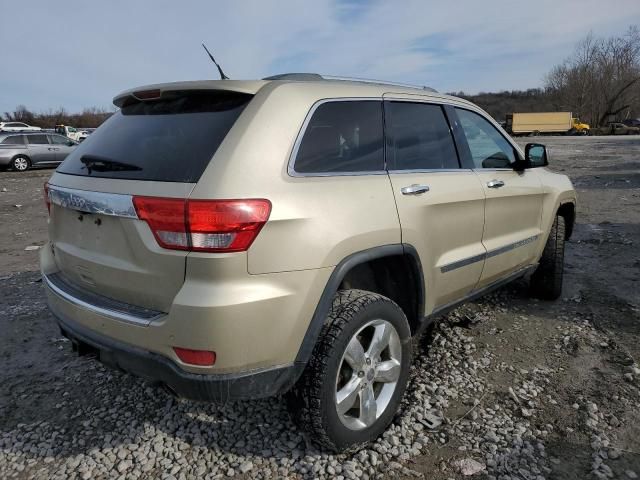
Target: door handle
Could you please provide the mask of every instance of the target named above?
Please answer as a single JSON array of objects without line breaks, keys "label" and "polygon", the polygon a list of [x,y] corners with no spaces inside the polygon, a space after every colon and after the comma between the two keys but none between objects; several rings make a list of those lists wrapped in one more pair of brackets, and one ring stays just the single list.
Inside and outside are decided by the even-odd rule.
[{"label": "door handle", "polygon": [[402,187],[400,192],[404,195],[417,195],[425,193],[429,191],[429,186],[421,184],[411,184],[413,185]]},{"label": "door handle", "polygon": [[52,147],[48,147],[49,152],[50,151],[54,151],[55,149]]},{"label": "door handle", "polygon": [[487,184],[488,188],[499,188],[504,186],[505,184],[503,181],[494,179],[494,180],[489,181]]}]

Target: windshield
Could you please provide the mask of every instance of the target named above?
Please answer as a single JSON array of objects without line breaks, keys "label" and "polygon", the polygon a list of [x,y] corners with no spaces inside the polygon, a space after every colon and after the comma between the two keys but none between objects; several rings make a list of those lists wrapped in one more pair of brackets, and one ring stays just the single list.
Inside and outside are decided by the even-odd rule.
[{"label": "windshield", "polygon": [[183,92],[166,92],[160,100],[142,102],[133,100],[110,118],[76,148],[58,168],[59,173],[110,178],[193,183],[198,180],[211,159],[244,108],[251,99],[251,95],[226,91],[187,91]]}]

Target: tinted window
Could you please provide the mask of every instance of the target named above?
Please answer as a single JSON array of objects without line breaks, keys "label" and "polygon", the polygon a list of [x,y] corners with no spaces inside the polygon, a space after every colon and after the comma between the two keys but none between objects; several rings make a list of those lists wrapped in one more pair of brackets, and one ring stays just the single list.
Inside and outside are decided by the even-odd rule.
[{"label": "tinted window", "polygon": [[70,141],[70,139],[66,137],[59,135],[50,135],[50,138],[53,144],[62,145],[68,145]]},{"label": "tinted window", "polygon": [[417,103],[401,102],[387,102],[386,107],[388,130],[392,144],[389,169],[394,170],[445,169],[459,168],[458,160],[453,139],[442,106]]},{"label": "tinted window", "polygon": [[21,135],[13,135],[7,137],[3,139],[1,143],[4,144],[16,144],[14,145],[20,144],[24,144],[23,136]]},{"label": "tinted window", "polygon": [[180,182],[197,182],[221,143],[252,96],[235,92],[213,91],[189,91],[185,92],[166,92],[160,100],[140,102],[133,100],[110,118],[93,134],[80,144],[66,159],[58,169],[62,173],[112,178]]},{"label": "tinted window", "polygon": [[382,106],[380,101],[335,101],[321,104],[315,111],[305,130],[295,161],[295,171],[301,173],[344,172],[362,172],[383,170],[384,166],[383,147]]},{"label": "tinted window", "polygon": [[8,123],[4,125],[7,127],[16,127],[23,128],[28,127],[28,125],[21,123],[11,122],[13,123]]},{"label": "tinted window", "polygon": [[491,123],[481,116],[468,110],[456,109],[460,122],[462,128],[466,137],[475,168],[509,168],[510,164],[514,162],[516,158],[514,149],[511,145],[504,137]]},{"label": "tinted window", "polygon": [[40,134],[36,135],[27,135],[27,139],[28,143],[32,145],[36,145],[49,144],[47,137],[48,136],[43,134]]}]

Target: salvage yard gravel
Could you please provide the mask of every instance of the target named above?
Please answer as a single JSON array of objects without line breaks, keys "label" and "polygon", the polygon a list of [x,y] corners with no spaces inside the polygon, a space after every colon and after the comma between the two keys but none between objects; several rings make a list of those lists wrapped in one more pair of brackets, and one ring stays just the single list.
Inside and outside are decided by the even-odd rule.
[{"label": "salvage yard gravel", "polygon": [[570,175],[579,191],[579,214],[575,232],[567,247],[565,287],[562,298],[554,302],[530,300],[524,280],[450,313],[414,345],[415,360],[402,408],[387,431],[373,444],[351,455],[335,455],[317,450],[290,421],[282,398],[218,404],[184,401],[129,375],[108,369],[89,357],[77,357],[56,328],[45,303],[40,275],[36,270],[38,250],[25,250],[26,246],[43,244],[44,230],[34,218],[46,219],[45,208],[36,193],[50,171],[27,172],[19,178],[2,171],[1,188],[2,245],[14,245],[2,254],[0,310],[0,479],[213,479],[217,478],[298,479],[415,479],[549,480],[634,479],[640,475],[640,275],[640,211],[639,140],[570,137],[544,140],[551,145],[555,166]]},{"label": "salvage yard gravel", "polygon": [[[76,382],[93,382],[92,395],[105,401],[102,407],[79,408],[62,424],[55,425],[45,420],[31,424],[20,424],[0,436],[0,476],[5,479],[25,470],[37,478],[86,478],[123,474],[128,478],[219,478],[249,473],[254,479],[298,476],[304,478],[381,478],[391,475],[423,477],[408,462],[430,447],[455,442],[466,458],[452,464],[462,473],[468,475],[487,470],[494,473],[527,472],[536,475],[549,472],[543,441],[548,432],[533,428],[529,419],[520,414],[521,407],[507,397],[502,402],[481,404],[490,387],[481,373],[491,367],[490,355],[478,358],[477,348],[469,331],[457,325],[458,316],[454,313],[433,332],[431,346],[415,364],[403,411],[393,426],[371,447],[350,457],[324,454],[313,449],[293,426],[279,399],[218,405],[208,405],[178,400],[133,378],[107,370],[98,364],[82,359],[73,361],[69,372]],[[535,409],[537,397],[542,395],[549,371],[534,369],[521,377],[517,390],[528,408]],[[458,418],[447,417],[448,406],[455,401],[469,407],[469,413]],[[69,392],[63,391],[57,409],[69,407]]]},{"label": "salvage yard gravel", "polygon": [[[513,333],[518,334],[529,319],[507,308],[499,295],[479,304],[453,312],[415,346],[419,353],[401,413],[386,433],[370,447],[350,456],[331,455],[315,450],[293,426],[280,399],[212,405],[179,400],[132,377],[106,369],[95,361],[73,357],[61,366],[68,381],[53,383],[47,395],[58,402],[48,408],[65,414],[53,421],[46,418],[30,423],[18,423],[0,434],[0,478],[221,478],[230,477],[251,478],[424,478],[419,459],[426,456],[436,456],[443,447],[454,452],[437,467],[443,474],[463,477],[548,479],[555,459],[548,453],[547,440],[556,427],[542,423],[544,409],[559,402],[550,386],[563,368],[535,364],[524,370],[499,360],[493,351],[479,346],[473,330],[485,330],[487,336],[499,338],[495,314],[511,316]],[[592,432],[594,457],[592,469],[596,478],[606,478],[616,451],[607,436],[607,420],[592,402],[576,398],[579,415],[584,418],[584,428]],[[568,356],[574,342],[608,343],[587,321],[576,321],[562,331],[557,330],[551,339],[557,357]],[[85,386],[85,402],[78,403],[73,392],[75,384]],[[511,378],[509,388],[493,383],[492,376]],[[53,337],[50,342],[66,350],[70,346],[62,338]],[[14,400],[22,402],[36,400],[27,392]],[[41,300],[35,300],[37,310],[45,310]],[[21,305],[14,305],[12,313],[22,312]]]}]

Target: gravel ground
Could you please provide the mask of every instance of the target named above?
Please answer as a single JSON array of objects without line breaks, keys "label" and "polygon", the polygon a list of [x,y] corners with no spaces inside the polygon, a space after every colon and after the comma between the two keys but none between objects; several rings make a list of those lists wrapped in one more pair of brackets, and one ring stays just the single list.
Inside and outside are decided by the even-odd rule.
[{"label": "gravel ground", "polygon": [[292,424],[280,399],[211,405],[178,400],[134,377],[106,369],[92,359],[73,357],[69,343],[59,335],[46,308],[37,267],[37,252],[26,247],[43,244],[45,215],[39,188],[50,172],[0,173],[0,239],[3,295],[0,299],[0,355],[2,359],[0,399],[0,478],[315,478],[544,479],[636,478],[640,473],[640,326],[640,139],[595,138],[544,138],[552,147],[554,168],[570,175],[579,191],[579,223],[568,247],[564,298],[553,303],[528,299],[526,282],[521,281],[451,313],[415,345],[417,353],[404,406],[388,431],[376,443],[352,456],[329,455],[314,448]]}]

